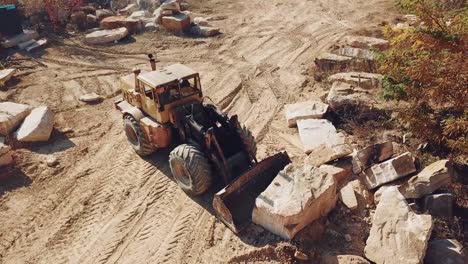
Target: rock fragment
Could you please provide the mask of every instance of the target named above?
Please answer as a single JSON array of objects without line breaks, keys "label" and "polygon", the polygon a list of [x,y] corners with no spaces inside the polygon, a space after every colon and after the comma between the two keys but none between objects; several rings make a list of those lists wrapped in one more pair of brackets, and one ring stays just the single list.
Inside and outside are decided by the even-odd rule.
[{"label": "rock fragment", "polygon": [[373,189],[387,183],[408,175],[416,171],[412,155],[408,151],[406,153],[384,162],[380,164],[375,165],[368,169],[364,171],[365,175],[364,180],[369,189]]},{"label": "rock fragment", "polygon": [[0,135],[6,136],[16,128],[30,112],[31,108],[27,105],[9,102],[0,102]]},{"label": "rock fragment", "polygon": [[297,120],[304,119],[318,119],[322,118],[325,113],[326,113],[328,109],[328,105],[323,103],[319,101],[307,101],[291,104],[285,105],[285,114],[287,122],[289,127],[297,127]]},{"label": "rock fragment", "polygon": [[90,33],[85,36],[85,43],[94,45],[103,44],[116,41],[126,37],[128,35],[128,31],[127,28],[123,27],[121,28],[109,30],[100,30]]},{"label": "rock fragment", "polygon": [[12,78],[16,72],[16,69],[2,69],[4,70],[0,70],[0,87],[2,86]]},{"label": "rock fragment", "polygon": [[305,163],[314,166],[319,166],[328,162],[341,158],[350,154],[354,151],[353,150],[350,144],[344,143],[345,144],[333,145],[327,144],[323,144],[312,150],[310,154],[305,158]]},{"label": "rock fragment", "polygon": [[302,168],[295,168],[289,164],[284,170],[280,172],[269,186],[256,200],[252,215],[253,222],[286,239],[291,239],[303,228],[314,221],[326,215],[335,205],[337,199],[336,194],[336,183],[333,177],[319,168],[315,168],[307,165]]},{"label": "rock fragment", "polygon": [[331,146],[336,145],[341,145],[345,143],[345,137],[342,133],[337,133],[336,129],[330,121],[321,119],[307,119],[305,120],[298,120],[297,123],[300,138],[303,145],[305,153],[309,154],[317,148],[324,144]]},{"label": "rock fragment", "polygon": [[102,97],[99,95],[93,92],[91,93],[90,93],[80,96],[79,100],[85,102],[89,103],[98,102],[102,100]]},{"label": "rock fragment", "polygon": [[391,141],[384,142],[368,146],[360,150],[356,153],[356,157],[362,169],[366,169],[379,162],[385,161],[393,156],[393,145]]},{"label": "rock fragment", "polygon": [[191,34],[202,37],[212,37],[220,34],[220,29],[216,27],[205,26],[195,25],[196,26],[192,26],[190,29]]},{"label": "rock fragment", "polygon": [[23,42],[38,38],[39,34],[35,31],[31,30],[24,30],[23,33],[10,37],[4,37],[4,41],[0,43],[2,48],[10,48],[15,46]]},{"label": "rock fragment", "polygon": [[168,30],[171,31],[180,33],[186,30],[190,27],[190,17],[183,13],[182,13],[172,16],[163,16],[161,19],[162,26]]},{"label": "rock fragment", "polygon": [[339,196],[340,199],[346,207],[352,210],[353,210],[357,209],[358,205],[358,202],[354,191],[353,186],[351,183],[347,183],[340,191]]},{"label": "rock fragment", "polygon": [[440,160],[429,165],[416,175],[412,177],[404,184],[399,187],[400,192],[407,198],[420,198],[425,195],[430,194],[444,186],[448,185],[451,181],[453,169],[450,160]]},{"label": "rock fragment", "polygon": [[32,110],[30,114],[26,117],[24,121],[19,128],[17,132],[17,140],[21,142],[41,142],[48,141],[50,137],[53,128],[54,120],[54,115],[50,108],[46,106],[41,106],[43,107],[38,107]]},{"label": "rock fragment", "polygon": [[399,264],[403,263],[414,264],[422,263],[427,249],[427,243],[431,235],[433,224],[431,215],[419,215],[413,212],[409,207],[405,199],[395,186],[386,190],[382,195],[381,200],[377,207],[373,217],[371,230],[365,246],[365,254],[368,259],[376,263]]}]

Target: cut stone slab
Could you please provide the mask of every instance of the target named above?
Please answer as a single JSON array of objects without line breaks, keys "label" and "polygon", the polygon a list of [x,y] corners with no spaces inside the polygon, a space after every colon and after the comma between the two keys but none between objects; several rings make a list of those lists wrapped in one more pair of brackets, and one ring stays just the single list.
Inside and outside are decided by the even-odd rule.
[{"label": "cut stone slab", "polygon": [[39,37],[39,35],[36,31],[30,30],[24,30],[23,33],[10,37],[5,37],[5,39],[2,43],[1,41],[1,46],[4,48],[10,48],[15,46],[23,42],[29,41],[30,40],[35,39]]},{"label": "cut stone slab", "polygon": [[315,59],[315,64],[319,70],[326,72],[337,72],[346,70],[350,65],[352,61],[352,58],[347,56],[341,56],[336,54],[328,53],[324,53],[320,55]]},{"label": "cut stone slab", "polygon": [[360,88],[367,89],[372,89],[379,88],[380,81],[384,75],[374,73],[360,72],[344,72],[342,73],[337,73],[332,75],[328,77],[328,81],[332,83],[336,81],[348,83]]},{"label": "cut stone slab", "polygon": [[317,148],[324,144],[330,145],[331,146],[336,145],[340,145],[345,143],[345,137],[342,133],[337,133],[336,129],[331,122],[327,120],[317,119],[307,119],[305,120],[298,120],[297,123],[300,138],[303,145],[305,153],[309,154]]},{"label": "cut stone slab", "polygon": [[326,113],[328,109],[328,105],[323,103],[319,101],[304,101],[306,102],[301,102],[293,104],[289,104],[285,105],[285,114],[287,122],[289,127],[297,127],[297,120],[304,119],[318,119],[322,118],[325,113]]},{"label": "cut stone slab", "polygon": [[292,165],[288,165],[284,170],[280,172],[268,187],[256,200],[252,215],[253,222],[278,235],[285,239],[291,239],[303,228],[314,221],[328,214],[328,212],[334,208],[337,200],[336,193],[336,183],[333,177],[319,168],[315,168],[311,166],[307,165],[302,168],[296,168]]},{"label": "cut stone slab", "polygon": [[173,16],[163,16],[161,20],[163,22],[161,22],[163,27],[170,31],[177,32],[182,32],[186,30],[190,27],[190,17],[185,14],[181,13]]},{"label": "cut stone slab", "polygon": [[435,216],[446,217],[453,217],[453,206],[454,198],[453,194],[449,193],[444,193],[440,194],[435,194],[424,197],[424,211],[430,214]]},{"label": "cut stone slab", "polygon": [[350,47],[340,47],[332,52],[338,55],[350,57],[359,59],[363,59],[367,60],[372,61],[375,59],[375,53],[372,51],[367,49],[363,49]]},{"label": "cut stone slab", "polygon": [[406,183],[399,187],[400,192],[404,195],[405,198],[420,198],[437,190],[447,185],[451,182],[453,171],[451,162],[448,160],[441,160],[431,164],[425,168],[419,173],[409,179]]},{"label": "cut stone slab", "polygon": [[101,101],[103,98],[99,95],[93,92],[94,93],[90,93],[80,96],[79,100],[81,101],[90,103],[95,102]]},{"label": "cut stone slab", "polygon": [[389,46],[389,41],[384,39],[362,36],[345,36],[343,40],[344,44],[354,48],[369,49],[374,48],[382,51],[388,48]]},{"label": "cut stone slab", "polygon": [[341,187],[339,198],[340,196],[340,200],[344,203],[346,207],[352,210],[353,210],[357,209],[358,205],[358,202],[354,191],[353,186],[351,183],[347,183],[342,189]]},{"label": "cut stone slab", "polygon": [[371,103],[373,99],[365,89],[360,89],[356,87],[351,84],[342,82],[334,82],[329,92],[326,100],[329,105],[330,109],[338,113],[343,112],[357,112],[358,109],[362,112],[368,112],[372,107]]},{"label": "cut stone slab", "polygon": [[113,16],[114,14],[111,10],[107,9],[100,9],[96,10],[96,16],[97,20],[101,20],[107,17]]},{"label": "cut stone slab", "polygon": [[380,143],[365,147],[364,149],[359,150],[356,154],[356,158],[358,161],[361,169],[366,169],[379,162],[385,161],[393,156],[393,145],[391,141],[385,141],[387,142]]},{"label": "cut stone slab", "polygon": [[49,140],[53,128],[54,120],[54,115],[50,108],[46,106],[41,106],[43,107],[38,107],[32,110],[30,114],[26,117],[24,121],[21,125],[17,132],[17,140],[21,142],[44,142]]},{"label": "cut stone slab", "polygon": [[25,49],[27,52],[31,52],[41,47],[43,47],[48,44],[48,40],[44,38],[36,41],[35,41],[30,45],[25,48]]},{"label": "cut stone slab", "polygon": [[138,6],[136,5],[138,4],[130,4],[128,5],[124,8],[118,11],[120,12],[120,13],[125,15],[129,15],[139,10]]},{"label": "cut stone slab", "polygon": [[133,34],[136,33],[142,29],[141,20],[137,19],[128,18],[124,16],[111,16],[103,19],[100,23],[100,27],[103,29],[118,29],[123,27],[127,28],[129,34]]},{"label": "cut stone slab", "polygon": [[373,189],[384,184],[395,180],[408,175],[416,171],[412,155],[408,151],[406,153],[384,162],[380,164],[375,165],[370,168],[365,170],[365,175],[364,180],[369,189]]},{"label": "cut stone slab", "polygon": [[427,252],[424,261],[425,264],[464,264],[468,263],[468,248],[464,248],[463,244],[453,239],[443,239],[439,240],[434,240],[429,242]]},{"label": "cut stone slab", "polygon": [[16,69],[3,69],[5,70],[0,70],[0,86],[2,86],[13,77],[16,72]]},{"label": "cut stone slab", "polygon": [[21,104],[9,102],[0,102],[0,135],[6,136],[16,128],[23,120],[30,113],[31,109],[28,105]]},{"label": "cut stone slab", "polygon": [[340,158],[348,155],[353,152],[352,145],[345,143],[343,144],[335,145],[323,144],[313,150],[305,159],[305,163],[314,166],[319,166],[326,163]]},{"label": "cut stone slab", "polygon": [[337,186],[341,186],[345,180],[349,178],[351,176],[352,172],[351,168],[349,168],[345,159],[343,159],[331,164],[326,164],[322,165],[319,167],[321,171],[326,172],[326,173],[334,178],[337,184]]},{"label": "cut stone slab", "polygon": [[103,44],[120,40],[120,39],[124,38],[128,35],[128,31],[127,28],[123,27],[121,28],[110,30],[99,30],[86,35],[84,40],[86,44],[91,44],[95,45],[99,44]]},{"label": "cut stone slab", "polygon": [[220,29],[216,27],[205,26],[195,25],[190,28],[190,32],[194,35],[202,37],[212,37],[220,34]]},{"label": "cut stone slab", "polygon": [[396,264],[419,264],[423,262],[427,247],[427,243],[431,235],[433,224],[431,215],[418,215],[411,210],[403,196],[396,187],[388,189],[383,193],[372,220],[372,226],[366,244],[364,251],[366,257],[373,262],[377,263]]}]

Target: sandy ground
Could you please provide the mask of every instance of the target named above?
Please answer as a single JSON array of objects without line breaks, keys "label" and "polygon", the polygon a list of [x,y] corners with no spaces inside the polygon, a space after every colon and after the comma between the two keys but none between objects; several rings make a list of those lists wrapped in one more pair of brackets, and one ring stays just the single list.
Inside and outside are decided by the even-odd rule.
[{"label": "sandy ground", "polygon": [[[30,104],[34,106],[45,104],[50,106],[56,114],[55,129],[52,140],[48,144],[18,146],[15,157],[18,169],[1,172],[13,176],[0,189],[0,263],[209,263],[250,261],[270,252],[261,248],[281,242],[277,237],[255,226],[238,236],[234,234],[213,216],[208,197],[190,198],[172,181],[167,161],[169,150],[164,150],[144,160],[132,151],[123,134],[121,116],[113,107],[113,101],[118,94],[118,77],[131,71],[132,67],[149,68],[146,58],[148,52],[156,54],[159,66],[177,62],[187,64],[200,72],[205,94],[230,114],[236,113],[252,130],[258,141],[260,159],[284,149],[299,161],[303,156],[296,130],[287,127],[282,108],[284,104],[319,97],[324,90],[306,73],[315,57],[341,37],[351,32],[363,32],[391,19],[391,1],[307,0],[296,1],[266,0],[209,0],[192,4],[192,11],[216,19],[212,24],[220,27],[224,34],[216,38],[200,39],[172,36],[166,33],[147,33],[125,43],[99,47],[81,45],[80,37],[53,40],[51,46],[37,58],[40,63],[19,61],[18,63],[33,65],[33,69],[25,69],[18,83],[9,90],[0,92],[0,99]],[[101,104],[87,105],[78,100],[78,96],[88,92],[97,92],[107,98]],[[60,167],[49,168],[44,161],[48,155],[55,155],[60,160]]]}]

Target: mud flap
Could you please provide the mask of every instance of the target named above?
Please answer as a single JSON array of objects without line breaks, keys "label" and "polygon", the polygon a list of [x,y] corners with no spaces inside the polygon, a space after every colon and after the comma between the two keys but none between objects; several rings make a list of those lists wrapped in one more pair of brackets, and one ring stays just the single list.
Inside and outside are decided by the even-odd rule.
[{"label": "mud flap", "polygon": [[217,217],[227,225],[233,232],[238,233],[250,224],[255,200],[271,183],[276,176],[285,166],[291,162],[290,158],[286,152],[281,152],[265,159],[249,170],[237,178],[227,186],[215,194],[213,201],[213,207]]}]

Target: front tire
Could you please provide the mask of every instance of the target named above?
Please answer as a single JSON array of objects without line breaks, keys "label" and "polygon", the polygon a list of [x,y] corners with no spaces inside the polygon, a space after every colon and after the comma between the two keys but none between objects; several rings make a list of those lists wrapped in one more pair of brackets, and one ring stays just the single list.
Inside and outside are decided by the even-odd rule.
[{"label": "front tire", "polygon": [[124,130],[128,140],[130,144],[137,154],[141,156],[146,156],[152,153],[156,150],[148,141],[145,136],[138,122],[132,116],[126,115],[124,118]]},{"label": "front tire", "polygon": [[201,151],[194,146],[186,144],[182,144],[171,151],[169,158],[170,167],[174,178],[182,190],[191,195],[197,196],[203,194],[211,187],[213,179],[211,166],[208,160]]}]

